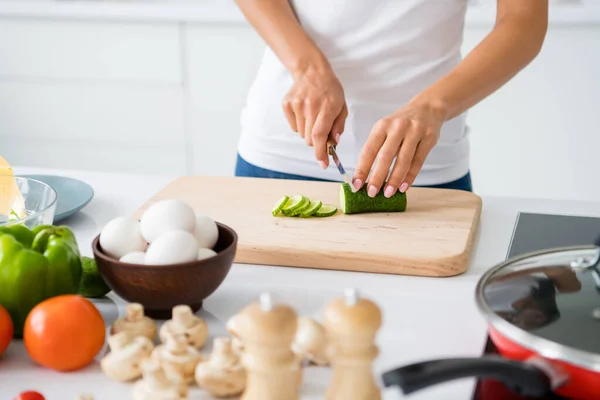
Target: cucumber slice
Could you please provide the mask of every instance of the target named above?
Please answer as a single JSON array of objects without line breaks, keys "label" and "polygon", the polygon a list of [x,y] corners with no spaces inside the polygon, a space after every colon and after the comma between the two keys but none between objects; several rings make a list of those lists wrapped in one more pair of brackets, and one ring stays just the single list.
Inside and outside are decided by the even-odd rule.
[{"label": "cucumber slice", "polygon": [[337,212],[337,207],[333,205],[327,204],[323,204],[316,212],[313,216],[321,218],[325,217],[329,217],[335,215]]},{"label": "cucumber slice", "polygon": [[311,204],[312,201],[308,198],[305,204],[301,207],[294,211],[290,216],[294,216],[295,217],[299,216],[310,208]]},{"label": "cucumber slice", "polygon": [[276,203],[272,211],[272,215],[275,216],[277,216],[281,211],[284,206],[285,206],[289,199],[289,196],[284,196]]},{"label": "cucumber slice", "polygon": [[345,214],[367,213],[384,212],[402,212],[406,210],[407,204],[407,200],[406,193],[401,193],[397,190],[396,194],[389,198],[385,197],[382,190],[373,198],[368,196],[366,189],[369,185],[365,184],[359,191],[353,193],[349,185],[345,183],[340,186],[339,192],[341,211]]},{"label": "cucumber slice", "polygon": [[299,216],[303,218],[307,218],[313,216],[322,206],[322,201],[318,200],[314,200],[316,201],[311,201],[308,208],[299,214]]},{"label": "cucumber slice", "polygon": [[281,211],[284,215],[289,216],[293,216],[297,210],[301,209],[311,202],[309,199],[302,195],[298,194],[290,197],[288,201],[282,209]]}]

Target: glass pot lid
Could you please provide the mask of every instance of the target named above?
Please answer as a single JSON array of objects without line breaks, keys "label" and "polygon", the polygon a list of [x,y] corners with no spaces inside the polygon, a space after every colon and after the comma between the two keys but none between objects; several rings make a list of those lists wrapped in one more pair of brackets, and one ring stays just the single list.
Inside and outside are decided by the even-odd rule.
[{"label": "glass pot lid", "polygon": [[496,266],[483,275],[477,286],[476,295],[477,305],[493,328],[508,339],[545,357],[562,360],[600,372],[600,248],[596,246],[576,246],[546,250],[527,254],[510,259]]}]

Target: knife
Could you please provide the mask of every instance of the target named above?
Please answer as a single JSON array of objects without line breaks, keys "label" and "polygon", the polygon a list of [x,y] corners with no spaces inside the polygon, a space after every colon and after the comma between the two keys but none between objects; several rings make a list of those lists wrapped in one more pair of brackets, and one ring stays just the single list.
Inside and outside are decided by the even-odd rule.
[{"label": "knife", "polygon": [[330,138],[327,142],[328,150],[329,155],[331,155],[335,164],[343,179],[343,181],[349,185],[353,194],[356,190],[350,178],[346,172],[337,154],[336,149],[336,145]]}]

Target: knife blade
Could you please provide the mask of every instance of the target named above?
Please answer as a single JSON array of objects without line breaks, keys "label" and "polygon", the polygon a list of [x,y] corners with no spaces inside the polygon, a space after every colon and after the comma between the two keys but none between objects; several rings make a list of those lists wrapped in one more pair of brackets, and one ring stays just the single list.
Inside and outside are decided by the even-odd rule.
[{"label": "knife blade", "polygon": [[336,150],[336,146],[330,139],[327,143],[328,147],[328,152],[331,156],[336,166],[342,177],[343,181],[349,185],[353,194],[356,190],[350,178],[346,172],[337,154]]}]

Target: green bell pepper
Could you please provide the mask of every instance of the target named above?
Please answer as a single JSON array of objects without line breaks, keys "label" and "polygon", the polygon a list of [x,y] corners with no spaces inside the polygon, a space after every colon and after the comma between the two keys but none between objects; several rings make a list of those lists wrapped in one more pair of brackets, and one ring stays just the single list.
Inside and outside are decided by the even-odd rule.
[{"label": "green bell pepper", "polygon": [[31,230],[34,239],[30,241],[31,235],[26,235],[22,229],[19,235],[3,230],[0,234],[0,302],[8,311],[12,318],[15,329],[15,337],[21,337],[25,320],[32,308],[48,298],[64,294],[77,294],[82,272],[81,260],[78,246],[74,234],[67,226],[50,226],[46,225],[37,227]]},{"label": "green bell pepper", "polygon": [[0,226],[0,235],[5,234],[9,234],[16,238],[17,240],[27,248],[31,248],[32,243],[35,236],[35,233],[26,226],[22,224],[14,224],[16,225],[4,226]]}]

